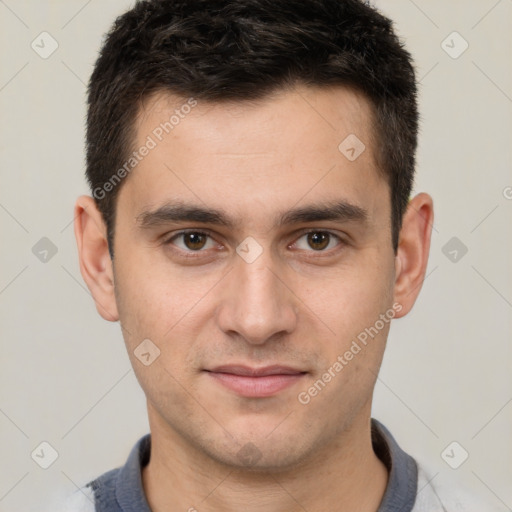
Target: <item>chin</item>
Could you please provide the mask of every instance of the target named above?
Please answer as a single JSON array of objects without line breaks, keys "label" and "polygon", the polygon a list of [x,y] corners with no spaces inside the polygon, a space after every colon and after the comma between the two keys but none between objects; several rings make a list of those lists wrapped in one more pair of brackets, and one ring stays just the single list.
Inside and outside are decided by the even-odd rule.
[{"label": "chin", "polygon": [[249,433],[245,430],[229,430],[233,437],[226,435],[221,440],[203,445],[203,449],[212,459],[233,469],[243,470],[253,472],[282,472],[299,466],[315,452],[315,444],[313,439],[308,440],[297,433],[297,429],[283,429],[278,436],[277,432],[269,434],[271,430],[266,423],[265,427]]}]

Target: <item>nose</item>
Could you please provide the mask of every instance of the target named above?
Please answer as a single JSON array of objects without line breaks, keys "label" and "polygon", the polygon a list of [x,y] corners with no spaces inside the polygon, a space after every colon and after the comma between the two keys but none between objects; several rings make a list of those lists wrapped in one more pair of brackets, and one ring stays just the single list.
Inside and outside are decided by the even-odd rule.
[{"label": "nose", "polygon": [[222,331],[231,336],[237,336],[242,338],[251,345],[261,345],[268,341],[293,332],[297,324],[297,299],[288,287],[284,276],[272,264],[271,256],[265,255],[266,250],[255,262],[248,263],[236,255],[235,267],[227,276],[222,289],[220,303],[217,309],[217,322]]}]

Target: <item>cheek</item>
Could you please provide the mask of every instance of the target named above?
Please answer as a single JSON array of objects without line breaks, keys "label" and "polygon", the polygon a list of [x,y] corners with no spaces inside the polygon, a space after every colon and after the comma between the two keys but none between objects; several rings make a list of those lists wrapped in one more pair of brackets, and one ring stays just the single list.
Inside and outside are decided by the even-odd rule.
[{"label": "cheek", "polygon": [[[214,272],[192,277],[185,273],[165,265],[153,264],[141,264],[142,258],[136,260],[128,258],[118,263],[115,273],[116,297],[125,343],[135,370],[139,369],[140,377],[146,381],[146,386],[171,379],[171,375],[189,379],[187,373],[193,372],[198,365],[196,359],[201,352],[199,346],[202,332],[213,332],[212,320],[213,296],[211,292],[219,281],[219,276]],[[149,373],[136,358],[139,345],[148,339],[157,346],[158,358],[155,362],[155,369]],[[163,386],[168,389],[172,381]]]},{"label": "cheek", "polygon": [[337,337],[346,341],[349,338],[355,337],[358,333],[374,324],[379,318],[380,314],[384,313],[392,306],[393,290],[392,276],[388,268],[374,260],[372,263],[341,269],[324,280],[321,287],[308,286],[304,292],[308,304],[317,311],[320,318],[335,332]]},{"label": "cheek", "polygon": [[[390,262],[383,264],[376,257],[370,262],[363,262],[359,265],[339,269],[327,279],[322,281],[323,287],[304,287],[307,304],[314,310],[318,317],[334,334],[323,339],[322,359],[325,366],[315,378],[324,381],[329,381],[326,392],[322,391],[323,399],[334,407],[342,402],[356,408],[356,402],[370,397],[382,359],[391,321],[395,314],[392,304],[393,293],[392,278],[389,268]],[[319,407],[322,400],[316,402]],[[381,315],[385,315],[383,321]]]},{"label": "cheek", "polygon": [[132,344],[140,337],[153,339],[160,338],[162,329],[161,322],[167,318],[163,316],[164,311],[173,311],[172,296],[168,291],[166,294],[166,286],[162,283],[156,282],[149,276],[144,276],[140,270],[135,266],[131,272],[124,272],[120,270],[116,276],[116,298],[121,322],[125,331],[125,339],[129,339]]},{"label": "cheek", "polygon": [[152,335],[159,339],[165,337],[166,333],[193,309],[194,304],[198,302],[208,289],[208,283],[203,279],[191,279],[167,265],[144,258],[144,254],[139,258],[126,258],[118,263],[115,272],[116,294],[120,315],[124,321],[125,326],[146,335]]}]

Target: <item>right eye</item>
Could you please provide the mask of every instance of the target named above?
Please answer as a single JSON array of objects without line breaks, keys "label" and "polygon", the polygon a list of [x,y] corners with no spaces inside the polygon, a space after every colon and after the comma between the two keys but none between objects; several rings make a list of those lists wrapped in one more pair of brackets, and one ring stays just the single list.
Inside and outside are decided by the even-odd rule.
[{"label": "right eye", "polygon": [[198,231],[186,231],[175,234],[165,243],[174,245],[180,249],[187,252],[199,252],[208,249],[213,248],[215,245],[209,234]]}]

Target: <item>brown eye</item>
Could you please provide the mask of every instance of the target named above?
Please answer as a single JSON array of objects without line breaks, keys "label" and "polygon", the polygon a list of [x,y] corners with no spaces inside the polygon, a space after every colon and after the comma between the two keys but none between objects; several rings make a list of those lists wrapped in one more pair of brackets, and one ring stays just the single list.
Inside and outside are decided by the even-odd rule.
[{"label": "brown eye", "polygon": [[322,250],[326,248],[329,244],[330,240],[330,234],[323,232],[313,232],[307,234],[307,240],[308,244],[312,249],[317,250]]},{"label": "brown eye", "polygon": [[312,231],[303,234],[293,245],[295,249],[312,252],[326,252],[333,249],[341,243],[340,237],[328,231]]},{"label": "brown eye", "polygon": [[202,249],[205,245],[207,240],[207,236],[201,233],[197,233],[191,232],[193,233],[186,233],[182,235],[183,237],[184,244],[188,249],[193,250],[198,250]]},{"label": "brown eye", "polygon": [[172,237],[167,243],[171,244],[186,252],[200,252],[203,250],[214,248],[215,244],[211,237],[206,233],[202,232],[190,231],[188,232],[181,232]]}]

